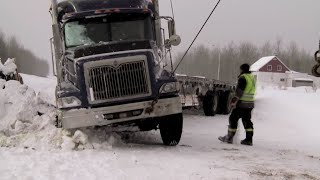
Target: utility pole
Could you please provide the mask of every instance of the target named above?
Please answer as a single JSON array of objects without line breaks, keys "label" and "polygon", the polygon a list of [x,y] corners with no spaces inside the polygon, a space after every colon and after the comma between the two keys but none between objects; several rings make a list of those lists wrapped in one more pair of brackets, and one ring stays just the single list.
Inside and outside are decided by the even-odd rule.
[{"label": "utility pole", "polygon": [[[221,53],[220,48],[219,46],[218,53],[218,67],[217,76],[217,80],[220,80],[220,75],[221,61]],[[212,45],[213,49],[215,46],[213,43]]]}]

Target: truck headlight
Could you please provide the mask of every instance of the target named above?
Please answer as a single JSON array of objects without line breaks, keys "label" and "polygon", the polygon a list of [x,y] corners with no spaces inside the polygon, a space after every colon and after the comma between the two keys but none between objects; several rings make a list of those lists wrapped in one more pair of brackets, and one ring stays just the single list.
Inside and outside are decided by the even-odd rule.
[{"label": "truck headlight", "polygon": [[65,108],[76,107],[81,105],[81,101],[76,97],[72,96],[70,97],[64,97],[60,98],[57,100],[57,104],[58,108]]},{"label": "truck headlight", "polygon": [[167,83],[163,85],[162,85],[161,89],[161,93],[167,93],[174,92],[178,91],[178,83],[176,82],[169,82],[171,83]]}]

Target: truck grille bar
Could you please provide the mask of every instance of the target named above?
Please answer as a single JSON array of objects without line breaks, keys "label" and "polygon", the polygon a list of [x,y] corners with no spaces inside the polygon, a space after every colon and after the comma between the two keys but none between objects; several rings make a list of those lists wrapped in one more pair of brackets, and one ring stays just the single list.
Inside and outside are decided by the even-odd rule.
[{"label": "truck grille bar", "polygon": [[123,99],[129,98],[128,99],[137,97],[144,96],[151,93],[151,91],[149,79],[149,75],[147,69],[146,63],[143,59],[142,61],[129,62],[123,63],[117,66],[107,65],[95,67],[90,67],[88,70],[88,83],[91,102],[107,101]]}]

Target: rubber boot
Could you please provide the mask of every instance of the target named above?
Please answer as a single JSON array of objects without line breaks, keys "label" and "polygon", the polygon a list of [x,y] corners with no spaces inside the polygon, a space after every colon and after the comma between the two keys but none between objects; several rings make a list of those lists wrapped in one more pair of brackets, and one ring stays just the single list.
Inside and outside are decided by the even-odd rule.
[{"label": "rubber boot", "polygon": [[252,146],[253,145],[252,140],[253,135],[253,131],[249,132],[246,132],[246,138],[240,142],[242,143],[240,144],[245,145]]},{"label": "rubber boot", "polygon": [[233,143],[233,138],[236,133],[237,132],[230,131],[228,128],[228,134],[227,135],[218,137],[218,139],[222,142],[228,143],[231,144]]}]

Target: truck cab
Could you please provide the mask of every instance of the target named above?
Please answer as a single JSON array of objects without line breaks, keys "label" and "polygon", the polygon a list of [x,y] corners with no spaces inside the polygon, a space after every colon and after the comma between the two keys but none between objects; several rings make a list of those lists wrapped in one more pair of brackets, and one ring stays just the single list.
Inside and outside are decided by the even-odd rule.
[{"label": "truck cab", "polygon": [[[56,98],[58,110],[57,126],[69,129],[96,126],[136,126],[143,131],[155,129],[160,129],[162,139],[165,145],[177,145],[181,138],[183,119],[181,102],[179,97],[177,79],[170,71],[163,68],[167,63],[166,55],[171,49],[171,45],[177,45],[181,42],[174,29],[174,20],[167,17],[160,17],[158,2],[146,0],[92,0],[88,1],[82,0],[71,0],[58,2],[53,0],[51,8],[53,35],[52,42],[53,46],[53,61],[57,77]],[[168,19],[168,29],[169,39],[165,40],[161,25],[161,19]]]}]

